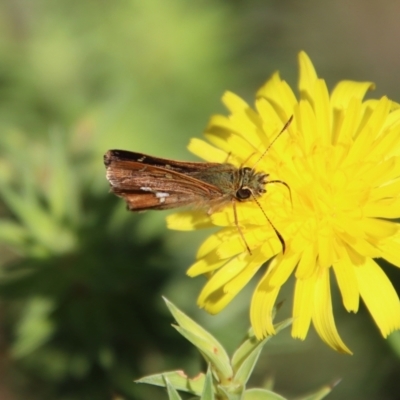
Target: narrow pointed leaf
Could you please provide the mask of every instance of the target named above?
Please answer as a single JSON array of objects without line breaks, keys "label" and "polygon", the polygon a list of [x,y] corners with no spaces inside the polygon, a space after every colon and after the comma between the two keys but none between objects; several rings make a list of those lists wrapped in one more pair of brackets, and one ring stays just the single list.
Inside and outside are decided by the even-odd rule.
[{"label": "narrow pointed leaf", "polygon": [[5,219],[0,219],[0,241],[9,245],[13,246],[17,246],[18,248],[22,247],[26,243],[28,239],[28,235],[26,229],[19,224],[9,220]]},{"label": "narrow pointed leaf", "polygon": [[311,394],[309,394],[298,399],[301,400],[320,400],[326,397],[340,381],[341,380],[338,380],[336,381],[330,385],[326,385],[322,387],[317,391]]},{"label": "narrow pointed leaf", "polygon": [[243,387],[238,386],[237,388],[232,387],[231,385],[228,389],[228,387],[219,386],[218,389],[220,391],[224,394],[225,397],[221,397],[224,399],[231,400],[243,400]]},{"label": "narrow pointed leaf", "polygon": [[[198,324],[191,319],[187,316],[168,300],[165,297],[164,300],[173,316],[178,323],[180,327],[184,328],[186,332],[191,332],[193,337],[195,334],[197,337],[202,339],[202,343],[208,343],[208,347],[213,349],[213,351],[218,359],[219,359],[218,364],[222,365],[230,366],[230,361],[228,356],[225,350],[221,344],[208,332]],[[231,370],[228,372],[224,373],[224,376],[232,376],[233,374]]]},{"label": "narrow pointed leaf", "polygon": [[175,326],[173,325],[175,329],[195,346],[197,347],[205,358],[207,363],[211,363],[216,373],[223,379],[229,380],[232,378],[233,374],[229,359],[225,356],[225,352],[221,355],[219,352],[220,349],[215,347],[213,343],[211,343],[202,337],[198,336],[192,332],[179,326]]},{"label": "narrow pointed leaf", "polygon": [[151,375],[141,378],[135,381],[137,383],[144,383],[153,385],[158,386],[165,387],[165,379],[168,379],[172,386],[178,390],[183,391],[199,396],[201,395],[205,382],[205,374],[201,373],[193,378],[189,378],[183,371],[180,370],[176,371],[172,371],[159,374]]},{"label": "narrow pointed leaf", "polygon": [[39,243],[45,247],[59,253],[71,250],[75,245],[75,238],[70,230],[61,228],[42,205],[40,205],[37,197],[30,196],[29,200],[5,185],[0,183],[0,193],[3,200],[9,208],[18,218],[25,227],[27,232]]},{"label": "narrow pointed leaf", "polygon": [[265,343],[264,341],[258,343],[260,344],[244,359],[234,376],[234,381],[239,383],[245,386],[252,372],[262,350]]},{"label": "narrow pointed leaf", "polygon": [[[392,349],[398,358],[400,358],[400,331],[395,331],[387,339]],[[0,231],[1,233],[1,229]]]},{"label": "narrow pointed leaf", "polygon": [[72,165],[71,166],[68,160],[67,149],[66,143],[63,142],[63,136],[58,132],[54,132],[50,137],[51,144],[49,160],[50,164],[51,172],[49,176],[49,184],[47,192],[47,196],[52,215],[59,220],[64,217],[76,220],[78,217],[78,194],[76,189],[78,185],[74,181],[74,175],[71,171]]},{"label": "narrow pointed leaf", "polygon": [[278,394],[273,392],[266,389],[248,389],[244,394],[243,400],[285,400],[287,399],[283,397]]},{"label": "narrow pointed leaf", "polygon": [[211,369],[210,365],[209,365],[206,376],[202,394],[200,400],[213,400],[215,399],[214,392],[213,381]]},{"label": "narrow pointed leaf", "polygon": [[[248,339],[244,341],[240,347],[236,350],[232,358],[232,362],[233,370],[237,371],[245,360],[251,355],[255,348],[259,346],[263,347],[273,336],[268,336],[261,342],[256,339],[254,335],[252,330],[249,330]],[[282,330],[291,325],[293,319],[288,319],[278,323],[275,326],[276,333]]]},{"label": "narrow pointed leaf", "polygon": [[169,400],[182,400],[182,399],[175,388],[171,385],[170,381],[165,377],[164,378],[166,387],[167,387],[168,396]]},{"label": "narrow pointed leaf", "polygon": [[4,201],[10,209],[32,233],[36,239],[44,242],[48,242],[54,230],[54,223],[51,218],[38,203],[37,199],[30,198],[28,202],[23,196],[4,185],[0,185],[0,192]]},{"label": "narrow pointed leaf", "polygon": [[[240,366],[248,356],[250,354],[254,351],[255,348],[259,346],[261,342],[255,337],[252,329],[248,329],[247,338],[238,348],[233,355],[232,360],[232,364],[234,371],[237,371]],[[268,335],[262,342],[269,340],[270,337]]]}]

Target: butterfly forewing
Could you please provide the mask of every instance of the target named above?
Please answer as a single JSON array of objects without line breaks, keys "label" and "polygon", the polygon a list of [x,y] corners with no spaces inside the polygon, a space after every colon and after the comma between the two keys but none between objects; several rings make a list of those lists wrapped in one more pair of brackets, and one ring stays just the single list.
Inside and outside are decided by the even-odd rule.
[{"label": "butterfly forewing", "polygon": [[[107,170],[107,178],[111,185],[112,191],[117,195],[123,197],[126,201],[130,210],[137,211],[148,209],[165,209],[179,207],[187,205],[202,206],[209,202],[221,198],[222,194],[221,190],[217,187],[188,174],[199,172],[199,165],[204,168],[204,163],[187,163],[161,159],[141,154],[118,150],[111,150],[106,153],[104,159]],[[216,166],[221,164],[211,164]]]}]

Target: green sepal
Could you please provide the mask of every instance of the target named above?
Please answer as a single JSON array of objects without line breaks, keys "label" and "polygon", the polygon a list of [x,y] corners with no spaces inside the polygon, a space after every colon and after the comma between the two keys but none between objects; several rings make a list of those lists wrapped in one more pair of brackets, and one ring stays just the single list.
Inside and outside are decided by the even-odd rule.
[{"label": "green sepal", "polygon": [[176,370],[178,371],[173,371],[157,374],[146,376],[135,381],[137,383],[144,383],[162,387],[166,387],[165,380],[167,379],[175,389],[183,391],[199,396],[201,395],[205,382],[205,374],[201,373],[193,378],[189,378],[182,370]]}]

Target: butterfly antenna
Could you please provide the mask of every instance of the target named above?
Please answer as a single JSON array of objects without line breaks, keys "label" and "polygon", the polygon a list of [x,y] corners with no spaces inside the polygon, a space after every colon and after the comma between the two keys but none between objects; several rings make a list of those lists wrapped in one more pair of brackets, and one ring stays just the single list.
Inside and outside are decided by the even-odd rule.
[{"label": "butterfly antenna", "polygon": [[268,181],[264,184],[271,184],[278,183],[284,185],[288,190],[291,203],[292,209],[293,207],[292,195],[291,190],[289,186],[286,182],[279,180],[270,180],[272,181]]},{"label": "butterfly antenna", "polygon": [[273,229],[281,244],[282,248],[282,252],[285,253],[286,247],[286,245],[282,235],[280,233],[275,227],[263,209],[257,198],[253,195],[252,196],[253,198],[260,209],[269,223]]},{"label": "butterfly antenna", "polygon": [[290,125],[293,119],[293,114],[285,124],[281,130],[274,139],[269,145],[256,162],[253,166],[252,169],[253,169],[253,171],[256,166],[263,158],[264,157],[275,142],[280,136]]}]

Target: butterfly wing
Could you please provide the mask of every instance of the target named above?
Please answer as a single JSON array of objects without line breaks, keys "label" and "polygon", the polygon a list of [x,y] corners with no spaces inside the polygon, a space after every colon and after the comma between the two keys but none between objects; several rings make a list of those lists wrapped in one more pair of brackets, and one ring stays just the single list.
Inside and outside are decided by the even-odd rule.
[{"label": "butterfly wing", "polygon": [[188,205],[201,206],[220,198],[224,195],[218,187],[185,174],[207,168],[207,163],[188,163],[162,159],[141,154],[118,150],[110,150],[104,155],[104,160],[107,170],[107,178],[110,183],[112,191],[117,195],[125,199],[130,210],[135,211],[150,209],[165,209],[179,207]]}]

